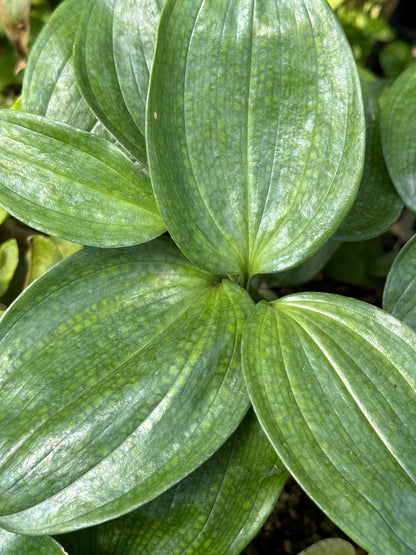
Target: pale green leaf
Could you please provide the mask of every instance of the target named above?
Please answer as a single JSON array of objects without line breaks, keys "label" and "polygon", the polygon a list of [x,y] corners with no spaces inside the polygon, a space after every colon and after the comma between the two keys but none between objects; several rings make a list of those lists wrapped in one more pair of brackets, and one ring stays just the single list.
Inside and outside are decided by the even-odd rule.
[{"label": "pale green leaf", "polygon": [[61,555],[67,552],[52,538],[47,536],[29,536],[18,534],[16,534],[0,529],[0,553],[3,555]]},{"label": "pale green leaf", "polygon": [[253,274],[281,271],[300,263],[318,251],[333,234],[353,202],[360,181],[364,151],[364,120],[359,81],[348,43],[326,0],[292,0],[260,3],[250,0],[215,2],[168,0],[162,14],[148,100],[147,129],[149,165],[156,196],[169,231],[186,256],[212,271],[228,274]]},{"label": "pale green leaf", "polygon": [[76,532],[59,538],[71,555],[155,555],[170,555],[177,553],[192,555],[199,553],[206,555],[238,555],[258,531],[273,508],[288,476],[287,472],[278,459],[274,450],[259,426],[255,415],[251,411],[238,429],[219,451],[198,469],[171,489],[148,504],[125,516],[96,527]]},{"label": "pale green leaf", "polygon": [[146,163],[146,153],[144,135],[145,104],[147,96],[149,73],[152,62],[160,13],[164,0],[148,0],[141,2],[130,0],[91,0],[86,8],[76,41],[74,56],[74,62],[77,81],[84,98],[98,118],[125,148],[142,163]]},{"label": "pale green leaf", "polygon": [[147,173],[128,159],[123,153],[109,142],[84,131],[51,121],[44,117],[7,110],[0,113],[0,204],[21,221],[40,231],[72,241],[94,246],[107,247],[132,245],[147,241],[164,232],[165,226],[155,202]]},{"label": "pale green leaf", "polygon": [[35,235],[29,238],[30,247],[28,256],[29,258],[29,270],[26,282],[27,286],[43,274],[51,267],[71,254],[81,249],[81,245],[53,237],[48,237],[40,235]]},{"label": "pale green leaf", "polygon": [[376,237],[389,229],[398,219],[403,208],[403,203],[392,183],[384,160],[381,143],[380,128],[380,111],[376,95],[363,78],[361,82],[366,118],[366,149],[363,173],[358,194],[350,211],[336,232],[335,238],[346,241],[363,241]]},{"label": "pale green leaf", "polygon": [[22,90],[22,110],[48,117],[84,130],[92,130],[97,123],[97,119],[82,98],[75,81],[72,59],[75,35],[80,23],[85,3],[79,0],[65,0],[54,12],[51,18],[41,31],[31,51],[26,70]]},{"label": "pale green leaf", "polygon": [[391,267],[385,286],[383,297],[383,308],[410,326],[416,329],[416,236],[413,237],[400,251]]},{"label": "pale green leaf", "polygon": [[416,159],[414,141],[416,130],[416,64],[408,68],[394,83],[388,92],[384,100],[381,116],[381,131],[383,151],[389,172],[395,186],[405,204],[411,211],[416,212]]},{"label": "pale green leaf", "polygon": [[304,293],[283,298],[270,304],[260,303],[245,329],[243,339],[243,364],[250,396],[262,426],[286,466],[301,486],[343,531],[365,549],[384,554],[407,554],[416,552],[416,528],[410,524],[416,520],[416,342],[416,333],[391,315],[361,301],[322,293]]},{"label": "pale green leaf", "polygon": [[0,207],[0,224],[2,224],[6,218],[8,214],[7,211]]},{"label": "pale green leaf", "polygon": [[166,238],[136,248],[109,250],[85,248],[55,266],[31,285],[3,316],[0,325],[0,493],[0,525],[15,532],[42,534],[63,532],[98,523],[124,514],[162,493],[205,461],[219,448],[238,426],[249,406],[240,364],[240,339],[243,322],[254,305],[247,292],[235,284],[193,267]]},{"label": "pale green leaf", "polygon": [[330,538],[321,540],[313,544],[309,547],[298,554],[299,555],[355,555],[356,551],[352,545],[352,544],[347,541],[340,538]]},{"label": "pale green leaf", "polygon": [[8,288],[18,264],[19,258],[19,251],[16,239],[12,238],[0,244],[0,298],[4,295]]}]

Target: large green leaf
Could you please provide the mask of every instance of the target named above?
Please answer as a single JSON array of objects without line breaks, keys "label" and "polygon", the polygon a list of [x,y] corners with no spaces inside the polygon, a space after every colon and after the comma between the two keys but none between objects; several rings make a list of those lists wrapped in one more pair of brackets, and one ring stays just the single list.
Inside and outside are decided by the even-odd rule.
[{"label": "large green leaf", "polygon": [[416,552],[416,530],[413,524],[416,516],[416,333],[389,314],[360,301],[330,294],[304,293],[283,298],[268,305],[260,303],[245,329],[243,339],[243,364],[250,397],[262,425],[284,463],[300,484],[317,503],[349,536],[366,549],[376,553],[407,554]]},{"label": "large green leaf", "polygon": [[66,553],[62,547],[51,537],[43,536],[38,537],[16,534],[0,529],[0,553],[3,555],[61,555]]},{"label": "large green leaf", "polygon": [[383,297],[383,308],[412,327],[416,329],[416,236],[413,236],[411,240],[402,248],[391,267],[385,286]]},{"label": "large green leaf", "polygon": [[403,207],[403,203],[392,183],[384,160],[381,143],[380,126],[380,110],[377,97],[363,78],[361,80],[366,120],[366,150],[363,174],[358,194],[354,203],[349,213],[336,232],[336,238],[346,241],[361,241],[376,237],[389,229],[399,217]]},{"label": "large green leaf", "polygon": [[71,555],[156,555],[169,555],[176,553],[192,555],[196,553],[238,555],[258,531],[274,506],[288,476],[287,472],[278,459],[274,450],[261,429],[254,414],[250,412],[238,429],[222,448],[197,470],[161,496],[128,515],[90,529],[81,530],[59,538]]},{"label": "large green leaf", "polygon": [[317,252],[331,236],[353,202],[361,175],[364,149],[364,123],[360,89],[354,60],[342,31],[325,0],[288,0],[284,2],[244,0],[215,2],[168,0],[162,14],[148,100],[147,131],[149,164],[156,196],[169,231],[184,253],[203,267],[225,274],[252,274],[280,271],[295,265]]},{"label": "large green leaf", "polygon": [[384,101],[381,117],[381,131],[383,151],[389,172],[395,186],[407,207],[416,213],[416,158],[414,144],[416,129],[416,65],[412,65],[396,80],[390,89]]},{"label": "large green leaf", "polygon": [[92,130],[98,121],[82,98],[75,81],[72,59],[74,42],[76,31],[79,26],[85,2],[81,0],[65,0],[54,12],[51,18],[42,30],[33,47],[28,61],[22,91],[22,110],[51,118],[84,130]]},{"label": "large green leaf", "polygon": [[154,199],[149,178],[146,172],[132,162],[109,142],[84,131],[51,121],[44,117],[9,110],[0,112],[0,204],[20,220],[46,233],[84,244],[103,247],[124,246],[140,243],[151,239],[165,231],[165,225],[160,215]]},{"label": "large green leaf", "polygon": [[148,0],[141,2],[130,0],[91,0],[86,8],[76,43],[74,61],[78,84],[85,99],[98,118],[127,150],[140,161],[146,162],[144,132],[145,106],[147,96],[149,73],[153,59],[158,24],[163,0]]},{"label": "large green leaf", "polygon": [[0,525],[15,532],[36,533],[58,533],[98,523],[125,513],[157,496],[192,471],[216,451],[238,426],[249,406],[240,363],[240,338],[243,322],[254,303],[247,293],[236,284],[198,270],[183,258],[170,241],[160,239],[137,248],[110,250],[85,248],[60,263],[31,285],[4,315],[0,324],[0,465]]}]

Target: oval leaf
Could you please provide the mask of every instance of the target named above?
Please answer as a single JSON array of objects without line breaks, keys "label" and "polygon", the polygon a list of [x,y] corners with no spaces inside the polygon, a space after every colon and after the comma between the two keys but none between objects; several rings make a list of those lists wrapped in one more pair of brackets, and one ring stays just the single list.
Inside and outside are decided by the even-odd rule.
[{"label": "oval leaf", "polygon": [[146,162],[146,154],[144,134],[145,105],[147,96],[149,73],[152,62],[160,13],[163,4],[163,0],[150,0],[143,2],[128,0],[93,0],[88,3],[77,37],[74,54],[74,62],[78,85],[84,98],[98,118],[125,148],[141,162]]},{"label": "oval leaf", "polygon": [[350,211],[336,232],[336,238],[345,241],[362,241],[376,237],[389,229],[398,219],[403,208],[403,202],[397,193],[391,180],[384,160],[381,143],[380,126],[380,111],[377,98],[375,94],[363,78],[361,79],[366,121],[366,147],[364,169],[357,197]]},{"label": "oval leaf", "polygon": [[79,26],[85,4],[77,0],[65,0],[54,12],[48,22],[43,28],[36,41],[31,52],[25,74],[22,91],[22,110],[51,118],[84,130],[91,130],[97,124],[97,119],[83,100],[76,85],[72,60],[74,39],[76,31]]},{"label": "oval leaf", "polygon": [[170,241],[158,240],[138,248],[109,250],[83,249],[60,263],[31,285],[1,319],[0,402],[0,525],[15,532],[43,534],[63,532],[98,523],[121,515],[154,498],[188,474],[215,452],[238,426],[249,406],[240,363],[240,341],[242,323],[254,304],[245,290],[216,276],[199,271],[183,258]]},{"label": "oval leaf", "polygon": [[383,151],[389,172],[395,186],[405,204],[411,211],[416,212],[416,158],[414,152],[414,139],[416,132],[416,64],[408,68],[394,83],[383,102],[383,108],[381,116],[381,131]]},{"label": "oval leaf", "polygon": [[166,3],[161,20],[148,100],[147,133],[149,164],[156,196],[169,231],[186,256],[212,271],[228,274],[252,274],[280,271],[295,265],[317,252],[332,235],[353,202],[361,175],[364,145],[364,119],[356,67],[344,34],[325,0],[294,0],[260,3],[250,0],[215,2],[170,0]]},{"label": "oval leaf", "polygon": [[66,553],[61,545],[58,544],[53,538],[46,536],[31,536],[16,534],[0,529],[0,553],[12,555],[61,555]]},{"label": "oval leaf", "polygon": [[222,553],[238,555],[259,530],[274,506],[288,476],[287,472],[278,459],[274,450],[261,429],[251,410],[238,429],[219,451],[198,469],[174,487],[148,504],[125,516],[94,528],[79,531],[59,538],[71,555],[113,555],[116,551],[125,555],[170,555],[179,551],[182,555],[200,553],[215,555]]},{"label": "oval leaf", "polygon": [[6,292],[13,277],[19,261],[19,251],[17,241],[16,239],[9,239],[0,245],[0,297],[2,297]]},{"label": "oval leaf", "polygon": [[360,301],[327,294],[307,293],[285,297],[269,305],[261,303],[245,329],[243,340],[243,363],[250,396],[262,425],[284,463],[299,483],[315,501],[347,534],[364,548],[376,553],[413,553],[416,549],[416,531],[412,524],[416,518],[416,341],[416,334],[387,313]]},{"label": "oval leaf", "polygon": [[413,236],[411,240],[402,248],[393,263],[386,281],[383,297],[383,307],[385,310],[412,327],[416,329],[416,236]]},{"label": "oval leaf", "polygon": [[103,247],[126,246],[147,241],[164,232],[165,228],[154,199],[148,175],[110,143],[89,133],[38,116],[7,110],[0,113],[0,138],[2,146],[0,154],[0,203],[12,214],[29,225],[46,233],[83,244]]}]

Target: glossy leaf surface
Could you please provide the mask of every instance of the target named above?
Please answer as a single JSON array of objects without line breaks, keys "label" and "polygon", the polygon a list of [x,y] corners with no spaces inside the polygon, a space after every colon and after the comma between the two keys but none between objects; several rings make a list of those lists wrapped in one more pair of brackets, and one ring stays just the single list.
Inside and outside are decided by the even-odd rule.
[{"label": "glossy leaf surface", "polygon": [[154,498],[188,474],[215,452],[238,426],[249,406],[240,363],[240,338],[243,322],[254,304],[247,293],[237,285],[198,270],[183,258],[169,240],[158,240],[136,248],[111,250],[83,249],[53,268],[33,284],[6,313],[1,320],[0,429],[0,525],[12,531],[30,533],[58,533],[98,523],[121,515]]},{"label": "glossy leaf surface", "polygon": [[385,310],[412,327],[416,329],[416,235],[400,250],[390,270],[386,283],[383,296],[383,307]]},{"label": "glossy leaf surface", "polygon": [[153,59],[158,24],[163,0],[148,0],[141,2],[130,0],[92,0],[88,5],[77,37],[74,61],[78,84],[85,99],[99,119],[125,148],[141,162],[146,163],[146,154],[144,134],[145,105],[147,96],[149,73]]},{"label": "glossy leaf surface", "polygon": [[361,176],[364,146],[364,120],[356,68],[344,35],[325,0],[291,0],[280,2],[257,3],[253,0],[233,0],[229,2],[210,2],[169,0],[163,10],[151,81],[147,117],[147,138],[150,169],[156,196],[169,231],[186,256],[212,271],[228,274],[254,274],[284,270],[313,255],[330,237],[352,204]]},{"label": "glossy leaf surface", "polygon": [[287,472],[278,459],[274,450],[261,429],[254,414],[250,412],[238,429],[217,453],[199,468],[164,494],[130,514],[102,525],[59,537],[62,543],[71,555],[169,555],[173,553],[215,555],[222,553],[238,555],[258,531],[274,506],[288,476]]},{"label": "glossy leaf surface", "polygon": [[364,79],[361,79],[361,84],[365,109],[366,129],[366,149],[363,173],[358,194],[350,211],[336,232],[336,238],[346,241],[362,241],[376,237],[389,229],[398,219],[403,208],[403,203],[392,183],[384,160],[381,143],[380,124],[380,110],[376,96]]},{"label": "glossy leaf surface", "polygon": [[148,175],[109,142],[90,134],[42,117],[9,110],[0,113],[0,138],[2,146],[0,154],[0,204],[20,220],[46,233],[84,244],[103,247],[126,246],[147,241],[164,232],[165,226],[156,206]]},{"label": "glossy leaf surface", "polygon": [[47,24],[42,30],[31,51],[25,75],[22,91],[22,110],[48,117],[84,130],[92,130],[97,123],[97,119],[83,99],[76,84],[72,60],[75,35],[80,23],[85,3],[79,0],[65,0],[54,12]]},{"label": "glossy leaf surface", "polygon": [[396,188],[407,207],[414,212],[416,211],[416,158],[414,144],[414,139],[416,132],[416,66],[412,65],[395,81],[388,93],[383,105],[381,122],[382,145],[387,166]]},{"label": "glossy leaf surface", "polygon": [[347,534],[364,548],[375,553],[413,553],[416,549],[416,530],[408,524],[416,519],[416,445],[414,439],[416,432],[416,335],[411,329],[381,310],[360,301],[329,294],[305,293],[282,298],[268,305],[260,303],[245,329],[243,339],[243,363],[250,396],[260,421],[282,460],[298,482],[315,501]]},{"label": "glossy leaf surface", "polygon": [[0,529],[0,553],[6,555],[61,555],[67,552],[52,538],[47,536],[29,536],[18,534],[16,534]]}]

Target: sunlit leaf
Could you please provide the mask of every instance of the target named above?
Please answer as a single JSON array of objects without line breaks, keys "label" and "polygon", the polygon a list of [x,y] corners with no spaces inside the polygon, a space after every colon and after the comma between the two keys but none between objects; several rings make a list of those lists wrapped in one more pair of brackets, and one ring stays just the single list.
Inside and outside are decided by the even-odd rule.
[{"label": "sunlit leaf", "polygon": [[16,534],[0,529],[0,553],[7,555],[61,555],[67,552],[52,538],[47,536],[29,536],[18,534]]},{"label": "sunlit leaf", "polygon": [[106,140],[57,122],[52,122],[43,117],[7,110],[0,113],[0,138],[2,147],[0,153],[0,204],[21,221],[46,233],[79,243],[101,247],[126,246],[147,241],[164,232],[165,227],[155,202],[147,173],[128,159],[123,153]]},{"label": "sunlit leaf", "polygon": [[8,288],[18,264],[19,258],[19,252],[16,239],[12,238],[0,244],[0,298],[4,295]]}]

